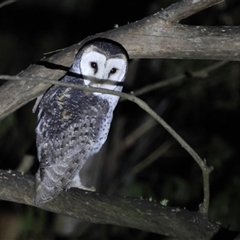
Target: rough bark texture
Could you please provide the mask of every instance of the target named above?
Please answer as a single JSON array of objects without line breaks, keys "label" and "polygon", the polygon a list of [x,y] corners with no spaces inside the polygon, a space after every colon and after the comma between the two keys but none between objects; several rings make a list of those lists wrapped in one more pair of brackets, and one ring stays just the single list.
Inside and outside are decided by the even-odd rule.
[{"label": "rough bark texture", "polygon": [[[178,24],[171,21],[177,21],[194,13],[221,1],[211,0],[213,1],[195,1],[185,0],[171,6],[161,12],[130,24],[103,33],[97,34],[63,50],[46,59],[35,64],[20,73],[19,76],[31,78],[35,78],[58,79],[62,77],[67,69],[71,65],[75,55],[84,42],[96,37],[108,38],[119,42],[125,47],[129,54],[130,58],[170,58],[191,59],[240,60],[240,27],[211,27],[189,26]],[[7,83],[0,88],[0,120],[30,101],[42,94],[49,86],[38,82],[19,82]]]},{"label": "rough bark texture", "polygon": [[[66,215],[86,221],[94,223],[108,224],[112,224],[121,226],[134,228],[186,240],[199,239],[206,240],[211,238],[220,228],[220,226],[209,221],[207,217],[197,212],[192,212],[178,208],[166,207],[157,202],[139,199],[135,199],[110,195],[106,195],[82,191],[78,189],[73,189],[62,193],[55,199],[41,206],[42,209]],[[34,186],[34,177],[30,175],[23,175],[17,172],[9,172],[2,170],[0,172],[0,198],[3,200],[26,204],[32,206],[36,206],[34,202],[35,191]],[[18,190],[21,185],[21,191]]]}]

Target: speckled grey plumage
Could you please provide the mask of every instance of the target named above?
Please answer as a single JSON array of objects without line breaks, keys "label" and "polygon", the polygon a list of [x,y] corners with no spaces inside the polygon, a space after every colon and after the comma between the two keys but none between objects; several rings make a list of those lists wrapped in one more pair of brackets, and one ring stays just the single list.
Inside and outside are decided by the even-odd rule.
[{"label": "speckled grey plumage", "polygon": [[[118,101],[118,97],[110,95],[103,96],[77,89],[63,87],[55,85],[48,90],[43,97],[39,105],[38,120],[38,124],[36,130],[37,138],[38,158],[40,162],[40,166],[36,176],[36,203],[41,204],[46,202],[57,196],[63,189],[67,189],[72,186],[76,186],[83,189],[87,189],[80,183],[72,183],[76,177],[80,182],[79,172],[89,157],[98,152],[107,138],[113,114],[113,111]],[[84,84],[81,74],[78,68],[79,63],[83,49],[77,55],[73,65],[69,72],[65,75],[61,81],[71,83],[80,84]],[[101,49],[108,55],[125,52],[117,44],[117,47],[109,43],[101,40],[91,44],[97,45]],[[117,90],[121,91],[122,87],[117,86]],[[73,73],[80,74],[75,77]]]}]

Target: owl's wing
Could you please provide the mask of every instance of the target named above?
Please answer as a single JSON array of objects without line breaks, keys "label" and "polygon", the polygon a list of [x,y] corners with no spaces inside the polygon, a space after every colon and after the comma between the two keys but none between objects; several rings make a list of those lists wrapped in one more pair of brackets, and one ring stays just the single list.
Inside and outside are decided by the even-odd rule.
[{"label": "owl's wing", "polygon": [[90,133],[85,133],[82,127],[81,134],[78,132],[74,132],[74,126],[71,125],[66,131],[59,135],[54,139],[48,139],[48,142],[46,139],[42,139],[41,140],[42,136],[38,136],[38,141],[39,145],[38,147],[40,163],[40,167],[37,174],[36,182],[37,186],[36,193],[36,203],[42,203],[50,200],[60,193],[59,192],[63,190],[71,180],[75,174],[79,171],[91,153],[91,150],[95,141],[91,136],[88,136],[88,141],[83,138]]},{"label": "owl's wing", "polygon": [[46,115],[47,113],[40,118],[41,127],[36,129],[37,135],[38,158],[40,162],[40,166],[36,176],[36,203],[41,204],[52,199],[60,193],[69,184],[76,174],[78,174],[83,165],[90,156],[96,152],[95,149],[99,149],[104,142],[101,138],[102,124],[104,124],[107,110],[107,105],[96,107],[88,110],[88,115],[84,114],[78,115],[77,112],[73,120],[69,120],[70,123],[64,131],[59,131],[59,125],[53,124],[56,122],[51,118],[51,114]]}]

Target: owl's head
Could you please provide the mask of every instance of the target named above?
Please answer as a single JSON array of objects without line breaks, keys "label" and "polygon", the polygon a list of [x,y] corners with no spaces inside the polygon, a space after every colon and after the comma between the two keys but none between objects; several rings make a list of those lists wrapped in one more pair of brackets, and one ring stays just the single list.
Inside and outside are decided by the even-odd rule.
[{"label": "owl's head", "polygon": [[123,82],[125,78],[127,72],[128,60],[128,56],[126,50],[118,43],[111,40],[103,39],[98,38],[88,42],[81,48],[77,54],[73,65],[71,71],[78,74],[81,74],[85,85],[113,90],[121,91],[122,87],[121,82]]}]

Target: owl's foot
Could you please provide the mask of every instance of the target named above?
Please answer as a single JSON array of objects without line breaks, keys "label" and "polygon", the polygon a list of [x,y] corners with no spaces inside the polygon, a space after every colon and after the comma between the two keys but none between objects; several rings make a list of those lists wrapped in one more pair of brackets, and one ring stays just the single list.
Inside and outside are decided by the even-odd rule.
[{"label": "owl's foot", "polygon": [[66,189],[66,190],[70,188],[78,188],[84,190],[91,191],[93,192],[97,190],[93,187],[89,188],[84,186],[81,182],[79,175],[78,173],[68,185]]}]

